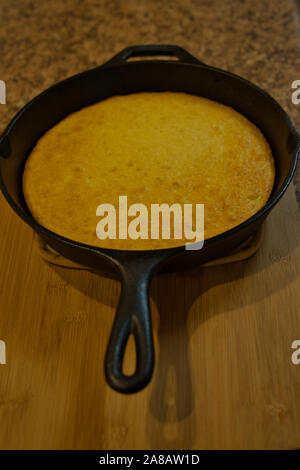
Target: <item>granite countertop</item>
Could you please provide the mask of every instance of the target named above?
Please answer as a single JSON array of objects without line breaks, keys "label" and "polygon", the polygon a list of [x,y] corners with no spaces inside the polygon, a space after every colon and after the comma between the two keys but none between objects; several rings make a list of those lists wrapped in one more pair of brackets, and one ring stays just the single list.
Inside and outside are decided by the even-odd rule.
[{"label": "granite countertop", "polygon": [[[300,77],[300,55],[299,51],[300,37],[300,5],[299,0],[287,0],[283,2],[272,0],[246,0],[239,2],[232,0],[219,1],[215,0],[176,0],[164,3],[157,0],[105,0],[99,3],[92,0],[54,0],[50,1],[16,0],[0,0],[0,39],[1,47],[0,78],[7,83],[7,105],[0,105],[0,130],[1,132],[17,110],[38,93],[54,83],[74,74],[102,63],[126,46],[138,44],[167,43],[180,45],[208,64],[229,70],[250,80],[269,91],[290,115],[296,128],[300,129],[300,107],[291,103],[291,83]],[[295,180],[300,202],[300,170],[298,170]]]}]

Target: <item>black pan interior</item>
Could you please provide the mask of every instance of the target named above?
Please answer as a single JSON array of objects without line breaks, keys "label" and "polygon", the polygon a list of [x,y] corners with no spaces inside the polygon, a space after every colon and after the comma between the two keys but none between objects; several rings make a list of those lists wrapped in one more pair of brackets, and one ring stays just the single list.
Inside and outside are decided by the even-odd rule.
[{"label": "black pan interior", "polygon": [[117,94],[126,94],[144,91],[181,91],[209,98],[230,106],[243,114],[261,129],[271,147],[275,159],[276,173],[273,192],[271,197],[275,196],[289,174],[297,145],[297,138],[291,130],[285,114],[273,99],[268,95],[248,82],[233,75],[210,67],[190,65],[173,62],[144,61],[127,63],[118,67],[117,74],[115,67],[99,68],[83,73],[59,83],[42,94],[27,106],[20,115],[13,128],[8,142],[3,141],[2,146],[6,148],[7,154],[13,155],[13,166],[10,159],[2,159],[1,169],[3,181],[10,195],[22,211],[29,213],[23,196],[21,182],[24,165],[27,157],[39,138],[50,128],[69,114],[91,104]]}]

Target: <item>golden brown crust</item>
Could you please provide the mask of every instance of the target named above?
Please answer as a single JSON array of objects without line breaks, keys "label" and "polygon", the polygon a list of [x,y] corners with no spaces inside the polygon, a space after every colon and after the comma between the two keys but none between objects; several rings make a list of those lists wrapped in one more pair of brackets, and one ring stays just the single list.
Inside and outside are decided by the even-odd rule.
[{"label": "golden brown crust", "polygon": [[40,224],[68,238],[97,246],[125,249],[149,249],[169,247],[183,244],[182,240],[99,240],[96,235],[96,225],[100,218],[95,216],[98,204],[110,203],[118,207],[118,195],[128,195],[128,204],[143,203],[149,207],[151,203],[205,203],[205,239],[221,233],[237,225],[257,212],[268,200],[274,183],[274,162],[269,145],[258,128],[243,116],[231,108],[210,100],[183,93],[162,92],[158,93],[140,93],[110,98],[72,114],[48,131],[38,142],[26,162],[23,178],[23,190],[29,210]]}]

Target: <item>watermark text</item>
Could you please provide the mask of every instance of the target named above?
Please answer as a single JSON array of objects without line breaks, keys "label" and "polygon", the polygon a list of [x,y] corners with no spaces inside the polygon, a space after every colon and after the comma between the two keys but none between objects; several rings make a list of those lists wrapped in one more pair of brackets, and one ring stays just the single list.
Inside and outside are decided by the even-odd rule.
[{"label": "watermark text", "polygon": [[6,85],[4,81],[2,80],[0,80],[0,104],[6,104]]},{"label": "watermark text", "polygon": [[124,239],[131,238],[132,240],[143,239],[169,239],[184,240],[186,250],[198,250],[202,248],[204,243],[204,204],[182,204],[176,203],[169,205],[165,203],[160,204],[152,203],[149,208],[143,204],[139,203],[131,204],[128,208],[127,196],[119,196],[119,203],[117,208],[112,204],[107,203],[99,205],[96,210],[96,215],[102,218],[97,224],[96,229],[96,236],[101,240],[110,239]]},{"label": "watermark text", "polygon": [[296,90],[292,93],[291,98],[293,104],[298,105],[300,102],[300,80],[296,80],[292,82],[291,88],[294,89]]},{"label": "watermark text", "polygon": [[295,365],[296,365],[300,364],[300,340],[294,340],[291,346],[291,348],[295,350],[292,355],[291,358],[292,363]]},{"label": "watermark text", "polygon": [[4,341],[2,340],[0,340],[0,365],[2,365],[6,364],[6,345]]}]

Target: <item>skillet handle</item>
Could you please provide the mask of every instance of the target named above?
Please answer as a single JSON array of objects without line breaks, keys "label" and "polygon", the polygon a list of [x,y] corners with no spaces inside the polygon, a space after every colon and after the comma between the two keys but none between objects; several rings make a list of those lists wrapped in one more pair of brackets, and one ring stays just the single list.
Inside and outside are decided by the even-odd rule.
[{"label": "skillet handle", "polygon": [[131,46],[124,49],[108,61],[102,67],[118,65],[126,64],[125,63],[127,60],[133,57],[158,56],[170,56],[178,58],[180,62],[191,64],[206,65],[200,61],[192,55],[187,51],[179,46],[175,45],[138,45],[136,46]]},{"label": "skillet handle", "polygon": [[[128,259],[124,262],[120,262],[118,266],[121,273],[122,279],[121,294],[105,357],[105,371],[106,379],[110,386],[115,390],[122,393],[133,393],[138,391],[145,387],[149,382],[152,376],[154,365],[154,353],[148,292],[149,285],[153,274],[158,263],[150,259],[150,263],[139,256]],[[122,370],[124,354],[130,334],[134,335],[136,351],[136,368],[134,374],[130,376],[124,374]]]}]

